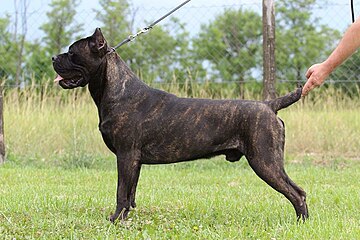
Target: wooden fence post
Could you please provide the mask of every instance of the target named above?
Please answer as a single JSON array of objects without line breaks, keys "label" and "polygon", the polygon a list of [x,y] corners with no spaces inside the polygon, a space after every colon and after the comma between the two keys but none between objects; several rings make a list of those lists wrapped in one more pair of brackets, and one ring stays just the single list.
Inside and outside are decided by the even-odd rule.
[{"label": "wooden fence post", "polygon": [[276,97],[275,82],[276,77],[275,54],[275,0],[263,0],[263,99],[266,100],[272,99]]},{"label": "wooden fence post", "polygon": [[4,163],[5,161],[5,149],[4,138],[3,115],[3,94],[2,87],[0,84],[0,164]]}]

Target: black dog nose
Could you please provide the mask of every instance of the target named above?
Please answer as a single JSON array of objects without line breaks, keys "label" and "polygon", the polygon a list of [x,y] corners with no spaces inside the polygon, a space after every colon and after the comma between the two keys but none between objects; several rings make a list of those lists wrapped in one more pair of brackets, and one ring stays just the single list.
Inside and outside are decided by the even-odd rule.
[{"label": "black dog nose", "polygon": [[57,60],[57,56],[55,54],[52,58],[52,60],[53,62]]}]

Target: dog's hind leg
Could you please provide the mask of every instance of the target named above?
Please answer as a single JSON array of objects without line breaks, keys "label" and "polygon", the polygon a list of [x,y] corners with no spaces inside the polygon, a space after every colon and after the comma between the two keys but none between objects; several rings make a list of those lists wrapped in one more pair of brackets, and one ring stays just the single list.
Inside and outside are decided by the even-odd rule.
[{"label": "dog's hind leg", "polygon": [[121,220],[125,220],[130,210],[130,206],[134,205],[135,197],[135,190],[139,176],[140,170],[140,163],[138,159],[136,159],[135,154],[125,154],[117,155],[118,182],[117,189],[117,202],[116,209],[114,214],[110,216],[110,221],[114,222],[119,216]]},{"label": "dog's hind leg", "polygon": [[[281,193],[291,202],[295,209],[298,220],[301,218],[304,220],[308,217],[308,211],[306,201],[306,193],[291,180],[286,173],[282,166],[278,165],[277,162],[283,160],[281,159],[276,160],[270,159],[264,159],[267,157],[261,157],[255,156],[248,159],[249,164],[258,176],[273,188],[277,191]],[[273,165],[268,165],[269,160]]]},{"label": "dog's hind leg", "polygon": [[306,202],[306,193],[289,178],[284,169],[283,159],[284,139],[284,129],[278,129],[270,133],[266,131],[260,132],[255,136],[258,145],[252,148],[246,156],[250,165],[257,175],[268,184],[277,191],[281,193],[291,202],[295,209],[298,220],[301,218],[305,221],[308,216],[308,210]]},{"label": "dog's hind leg", "polygon": [[130,205],[133,209],[134,208],[136,207],[135,198],[137,185],[139,178],[141,165],[139,164],[138,164],[134,167],[139,168],[134,170],[136,172],[133,175],[132,186],[130,192],[130,197],[129,195],[130,201]]}]

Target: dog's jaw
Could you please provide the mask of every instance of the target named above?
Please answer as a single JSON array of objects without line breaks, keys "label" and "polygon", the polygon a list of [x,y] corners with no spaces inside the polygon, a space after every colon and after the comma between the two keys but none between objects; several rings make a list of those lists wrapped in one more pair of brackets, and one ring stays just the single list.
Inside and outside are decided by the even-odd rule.
[{"label": "dog's jaw", "polygon": [[57,74],[57,76],[54,81],[54,82],[59,84],[62,88],[66,89],[70,89],[75,88],[80,86],[82,87],[86,85],[86,84],[81,83],[84,82],[83,79],[82,75],[80,74],[76,76],[74,76],[68,79],[66,79],[59,74]]}]

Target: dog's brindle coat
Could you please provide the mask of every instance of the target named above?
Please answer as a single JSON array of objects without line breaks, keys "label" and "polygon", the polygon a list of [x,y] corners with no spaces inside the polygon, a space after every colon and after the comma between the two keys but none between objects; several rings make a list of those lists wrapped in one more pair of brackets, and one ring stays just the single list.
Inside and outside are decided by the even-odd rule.
[{"label": "dog's brindle coat", "polygon": [[285,172],[283,165],[284,144],[285,136],[284,124],[276,115],[277,111],[290,105],[301,98],[301,88],[285,96],[267,102],[236,100],[218,100],[179,98],[174,95],[155,89],[151,88],[138,79],[118,55],[108,47],[100,29],[96,29],[92,36],[80,40],[71,45],[68,52],[53,57],[53,66],[58,75],[57,80],[63,88],[68,89],[88,85],[92,97],[98,109],[99,121],[99,128],[105,143],[108,147],[117,157],[118,178],[116,211],[109,219],[114,222],[118,217],[125,219],[131,207],[135,207],[135,193],[140,171],[141,164],[163,164],[187,161],[219,155],[225,155],[227,161],[235,162],[245,155],[251,167],[257,175],[273,188],[284,195],[293,204],[298,218],[305,220],[308,216],[306,201],[306,193],[291,180]]}]

